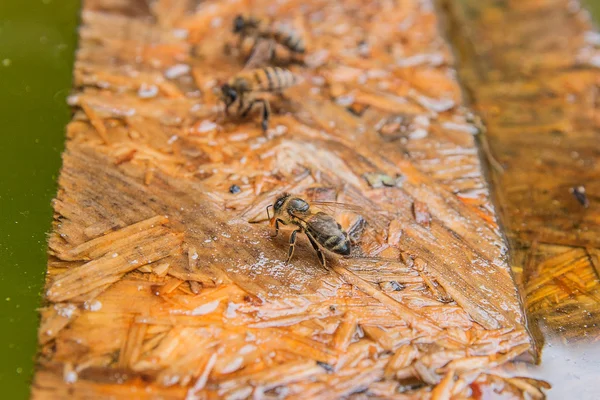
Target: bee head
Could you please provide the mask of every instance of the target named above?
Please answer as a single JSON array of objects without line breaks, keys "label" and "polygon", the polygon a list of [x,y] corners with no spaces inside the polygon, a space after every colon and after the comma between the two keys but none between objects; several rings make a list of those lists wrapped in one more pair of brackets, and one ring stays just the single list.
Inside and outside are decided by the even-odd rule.
[{"label": "bee head", "polygon": [[221,91],[223,100],[227,106],[228,106],[235,102],[238,96],[237,92],[232,86],[228,84],[225,84],[221,86]]},{"label": "bee head", "polygon": [[245,26],[245,21],[242,15],[238,15],[234,20],[233,28],[233,32],[235,33],[239,33],[243,31]]},{"label": "bee head", "polygon": [[289,193],[283,193],[282,195],[277,198],[273,206],[275,213],[279,212],[288,198],[291,196]]}]

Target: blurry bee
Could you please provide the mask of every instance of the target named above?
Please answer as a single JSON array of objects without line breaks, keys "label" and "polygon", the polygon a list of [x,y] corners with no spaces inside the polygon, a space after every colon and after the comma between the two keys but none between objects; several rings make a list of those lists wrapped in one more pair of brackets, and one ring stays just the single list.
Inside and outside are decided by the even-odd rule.
[{"label": "blurry bee", "polygon": [[[246,37],[254,39],[256,44],[260,43],[260,40],[269,40],[281,45],[289,50],[290,54],[292,55],[305,53],[305,43],[304,39],[300,33],[287,25],[273,22],[266,19],[262,19],[252,16],[245,16],[239,15],[234,19],[233,32],[239,36],[239,48]],[[270,60],[275,57],[274,46],[271,46],[270,54]]]},{"label": "blurry bee", "polygon": [[262,105],[262,126],[263,130],[267,130],[271,112],[268,100],[264,98],[256,98],[254,94],[262,92],[279,92],[297,83],[297,78],[291,71],[277,67],[268,67],[266,68],[247,70],[242,71],[233,77],[225,84],[221,86],[221,95],[225,105],[225,113],[229,116],[229,109],[237,100],[238,104],[236,115],[243,117],[248,115],[255,105]]},{"label": "blurry bee", "polygon": [[[297,233],[302,232],[307,236],[312,246],[318,255],[321,265],[326,266],[326,259],[321,247],[340,255],[349,255],[351,251],[351,244],[347,234],[339,223],[330,215],[324,212],[318,210],[312,209],[310,204],[305,200],[299,197],[295,197],[286,193],[277,198],[274,204],[267,207],[267,213],[269,217],[271,226],[275,229],[273,237],[277,236],[279,229],[279,223],[286,225],[290,224],[298,227],[290,235],[287,263],[291,260],[295,247]],[[274,212],[272,217],[269,215],[269,207],[273,207]]]}]

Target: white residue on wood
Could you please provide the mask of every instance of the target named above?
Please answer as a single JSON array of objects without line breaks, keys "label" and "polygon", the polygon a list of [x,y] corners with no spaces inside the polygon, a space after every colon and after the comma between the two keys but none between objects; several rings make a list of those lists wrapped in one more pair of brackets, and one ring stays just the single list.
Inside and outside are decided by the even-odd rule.
[{"label": "white residue on wood", "polygon": [[214,300],[214,301],[204,304],[196,308],[191,311],[191,315],[204,315],[212,312],[216,310],[220,303],[220,300]]},{"label": "white residue on wood", "polygon": [[171,79],[175,79],[184,75],[188,74],[190,71],[190,66],[186,64],[177,64],[167,69],[164,74],[166,78]]}]

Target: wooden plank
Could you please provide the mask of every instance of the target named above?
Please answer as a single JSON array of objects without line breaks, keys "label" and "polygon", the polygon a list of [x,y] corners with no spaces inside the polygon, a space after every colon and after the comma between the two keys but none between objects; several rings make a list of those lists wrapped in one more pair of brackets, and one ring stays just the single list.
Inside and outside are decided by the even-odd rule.
[{"label": "wooden plank", "polygon": [[510,2],[500,5],[491,1],[443,2],[449,13],[450,29],[464,67],[461,72],[476,109],[485,122],[490,154],[503,168],[490,170],[512,250],[515,273],[523,290],[526,308],[539,342],[557,337],[570,341],[597,341],[600,335],[600,285],[597,254],[600,246],[600,167],[597,161],[600,150],[600,134],[598,130],[597,96],[600,73],[597,62],[598,33],[577,1],[557,0],[545,0],[533,2]]},{"label": "wooden plank", "polygon": [[[266,395],[336,398],[367,390],[375,397],[387,398],[405,390],[409,396],[425,396],[435,386],[434,398],[467,394],[472,385],[501,387],[522,396],[524,390],[490,374],[490,369],[510,361],[532,348],[506,258],[507,247],[501,235],[480,166],[474,135],[478,130],[456,84],[450,51],[436,29],[438,21],[430,3],[413,0],[399,3],[347,1],[342,5],[324,1],[183,2],[161,0],[151,3],[90,0],[85,2],[75,76],[77,92],[70,99],[77,111],[71,123],[55,207],[56,219],[50,241],[51,257],[40,341],[43,345],[33,389],[33,398],[113,396],[124,398],[144,390],[143,396],[171,398],[241,398]],[[289,66],[304,82],[273,99],[272,127],[265,135],[254,117],[238,121],[225,119],[215,88],[244,67],[230,29],[236,13],[260,10],[305,31],[309,48],[304,64]],[[367,223],[350,258],[327,256],[330,267],[322,268],[308,243],[300,237],[293,262],[286,265],[287,237],[270,238],[264,209],[284,190],[306,197],[317,194],[360,207]],[[465,359],[456,374],[444,367]],[[339,222],[357,217],[343,214]]]}]

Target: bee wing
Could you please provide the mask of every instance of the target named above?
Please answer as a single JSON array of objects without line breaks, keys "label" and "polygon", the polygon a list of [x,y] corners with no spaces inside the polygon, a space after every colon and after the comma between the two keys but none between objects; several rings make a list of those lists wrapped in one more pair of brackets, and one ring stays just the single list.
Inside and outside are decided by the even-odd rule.
[{"label": "bee wing", "polygon": [[[369,212],[363,207],[352,204],[329,201],[311,201],[310,205],[334,216],[345,212],[354,214],[363,218],[363,223],[366,222],[371,225],[376,231],[382,231],[386,229],[386,225],[382,218],[377,218],[376,213]],[[361,223],[358,220],[357,223]]]},{"label": "bee wing", "polygon": [[311,201],[310,204],[315,206],[315,207],[320,209],[331,214],[334,214],[345,211],[348,211],[359,214],[365,213],[364,208],[356,205],[331,201]]},{"label": "bee wing", "polygon": [[249,57],[243,69],[248,70],[254,69],[268,64],[273,57],[275,49],[275,41],[268,39],[257,39],[255,44]]}]

